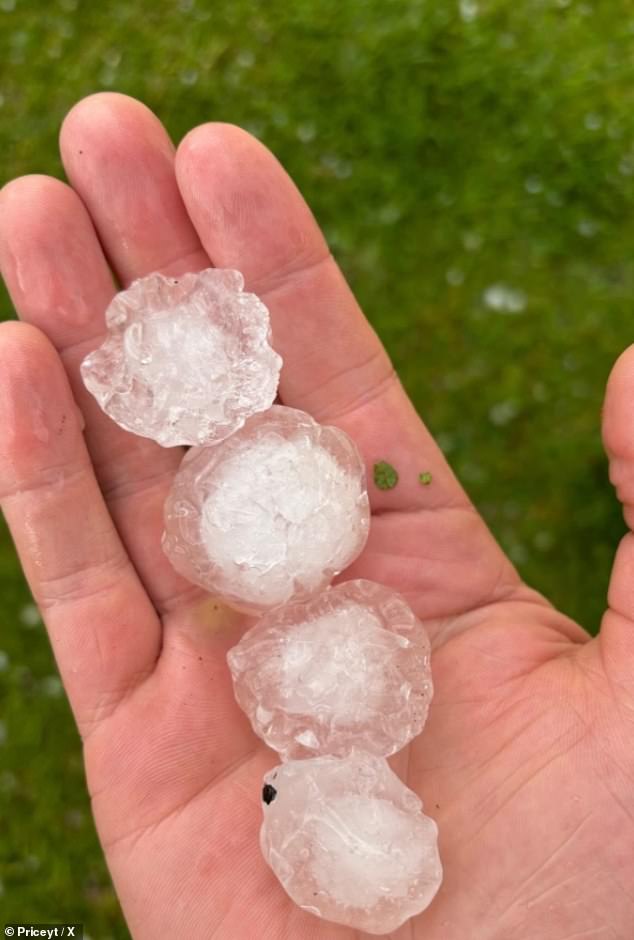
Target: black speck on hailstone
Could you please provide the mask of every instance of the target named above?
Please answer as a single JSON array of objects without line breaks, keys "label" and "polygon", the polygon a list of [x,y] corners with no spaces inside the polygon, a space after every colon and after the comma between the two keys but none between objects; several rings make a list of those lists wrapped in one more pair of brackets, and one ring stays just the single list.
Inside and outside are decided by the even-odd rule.
[{"label": "black speck on hailstone", "polygon": [[273,786],[269,784],[264,784],[262,791],[262,798],[264,802],[268,805],[274,800],[277,794],[277,790]]}]

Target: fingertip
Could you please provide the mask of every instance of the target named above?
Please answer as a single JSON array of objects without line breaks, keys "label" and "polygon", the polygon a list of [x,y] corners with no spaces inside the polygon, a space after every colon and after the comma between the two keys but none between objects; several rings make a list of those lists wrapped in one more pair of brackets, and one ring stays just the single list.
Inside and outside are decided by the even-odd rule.
[{"label": "fingertip", "polygon": [[79,196],[69,185],[55,178],[43,175],[31,175],[12,180],[0,193],[0,270],[14,305],[21,319],[37,325],[60,347],[72,344],[82,329],[97,321],[112,293],[112,280],[86,208]]},{"label": "fingertip", "polygon": [[3,360],[3,367],[0,371],[0,382],[18,365],[25,356],[46,356],[50,355],[57,358],[54,348],[42,331],[33,325],[16,320],[0,321],[0,356]]},{"label": "fingertip", "polygon": [[258,151],[273,157],[270,151],[258,139],[245,129],[231,123],[210,121],[197,126],[188,131],[181,140],[176,150],[177,160],[185,157],[189,160],[202,152],[205,158],[214,151],[221,157],[228,154],[232,157],[238,157],[246,151],[250,155]]},{"label": "fingertip", "polygon": [[208,258],[204,255],[182,201],[174,173],[174,146],[166,130],[155,114],[138,100],[118,93],[99,93],[79,101],[65,118],[60,134],[60,150],[67,175],[86,207],[99,236],[103,250],[120,281],[124,285],[153,271],[176,273],[208,266]]},{"label": "fingertip", "polygon": [[613,366],[608,379],[604,401],[602,430],[604,445],[609,457],[621,459],[625,458],[634,460],[634,343],[622,352]]},{"label": "fingertip", "polygon": [[634,345],[630,345],[619,357],[612,368],[607,384],[603,410],[602,431],[603,442],[609,461],[609,478],[623,507],[624,517],[630,529],[634,524]]},{"label": "fingertip", "polygon": [[83,98],[72,107],[62,122],[59,135],[60,152],[66,171],[71,179],[80,171],[83,163],[94,165],[94,161],[129,159],[137,152],[143,152],[138,143],[150,143],[154,151],[160,150],[172,161],[174,146],[162,123],[152,110],[139,100],[119,92],[98,92]]},{"label": "fingertip", "polygon": [[247,131],[233,124],[217,122],[208,122],[195,127],[186,134],[178,145],[175,155],[175,171],[178,184],[186,204],[205,207],[210,190],[214,197],[210,210],[219,222],[218,205],[222,204],[237,221],[248,205],[247,193],[255,193],[260,187],[260,181],[264,175],[270,175],[272,167],[283,173],[273,154],[261,143]]},{"label": "fingertip", "polygon": [[100,91],[86,96],[78,101],[67,113],[60,127],[60,141],[72,139],[74,134],[88,128],[101,126],[108,130],[140,119],[164,132],[163,125],[153,111],[141,101],[131,96],[117,92]]},{"label": "fingertip", "polygon": [[[0,203],[4,209],[8,206],[12,205],[15,201],[23,198],[25,193],[35,193],[46,187],[52,182],[56,183],[63,187],[64,184],[52,177],[42,174],[26,174],[12,179],[3,185],[0,189]],[[4,211],[0,217],[1,222],[4,217]]]},{"label": "fingertip", "polygon": [[235,125],[213,122],[197,126],[185,136],[176,151],[175,162],[176,177],[184,203],[212,262],[220,267],[238,267],[245,275],[248,286],[262,292],[280,282],[288,273],[313,266],[329,255],[326,242],[310,210],[293,181],[273,153],[247,131]]},{"label": "fingertip", "polygon": [[48,238],[59,214],[70,208],[84,210],[79,197],[69,185],[56,178],[42,174],[31,174],[14,178],[0,189],[0,251],[3,243],[11,243],[16,238],[20,240],[25,236],[30,242],[43,233]]}]

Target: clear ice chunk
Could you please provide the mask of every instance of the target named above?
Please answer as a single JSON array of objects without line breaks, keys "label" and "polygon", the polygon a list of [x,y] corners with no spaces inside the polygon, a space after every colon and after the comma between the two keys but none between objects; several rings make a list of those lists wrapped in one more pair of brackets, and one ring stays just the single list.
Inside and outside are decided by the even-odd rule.
[{"label": "clear ice chunk", "polygon": [[240,610],[260,612],[321,590],[359,555],[367,539],[369,527],[369,506],[363,461],[353,441],[340,429],[320,425],[305,412],[275,405],[266,412],[250,418],[243,428],[215,447],[191,448],[182,462],[165,505],[164,549],[176,570]]},{"label": "clear ice chunk", "polygon": [[173,278],[154,273],[133,282],[131,286],[115,296],[106,312],[107,336],[103,344],[84,359],[81,366],[82,379],[103,410],[122,427],[139,435],[152,438],[163,446],[209,444],[223,440],[242,426],[249,416],[267,409],[275,399],[282,359],[270,346],[269,311],[255,294],[243,292],[244,280],[239,271],[210,269]]},{"label": "clear ice chunk", "polygon": [[430,645],[425,629],[402,597],[379,584],[362,580],[344,582],[305,601],[294,602],[264,615],[227,654],[237,701],[248,716],[256,733],[285,759],[347,754],[356,747],[378,756],[388,756],[405,746],[424,726],[433,692],[430,664]]},{"label": "clear ice chunk", "polygon": [[423,813],[421,800],[398,779],[385,760],[356,751],[346,758],[323,757],[286,762],[266,774],[262,793],[264,817],[260,835],[262,853],[289,896],[303,909],[331,921],[374,934],[385,934],[395,930],[409,918],[423,911],[431,902],[443,879],[437,845],[437,825]]}]

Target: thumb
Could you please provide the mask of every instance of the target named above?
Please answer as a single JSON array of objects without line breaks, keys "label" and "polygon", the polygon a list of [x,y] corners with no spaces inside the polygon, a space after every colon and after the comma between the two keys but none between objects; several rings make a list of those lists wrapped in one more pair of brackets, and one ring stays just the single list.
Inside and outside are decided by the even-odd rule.
[{"label": "thumb", "polygon": [[603,441],[609,461],[610,479],[616,490],[617,496],[623,507],[623,513],[628,530],[618,547],[611,575],[608,593],[608,607],[602,623],[599,641],[601,645],[606,672],[620,685],[628,689],[634,698],[634,426],[634,344],[619,357],[613,368],[607,384],[603,417]]}]

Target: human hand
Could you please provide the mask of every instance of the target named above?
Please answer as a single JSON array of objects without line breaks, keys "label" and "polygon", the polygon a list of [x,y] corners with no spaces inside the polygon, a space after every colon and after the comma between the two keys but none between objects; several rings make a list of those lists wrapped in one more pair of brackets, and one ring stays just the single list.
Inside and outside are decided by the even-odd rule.
[{"label": "human hand", "polygon": [[[0,499],[31,587],[43,615],[83,741],[87,778],[100,839],[132,934],[138,940],[186,936],[227,940],[351,940],[362,935],[306,915],[289,900],[259,854],[260,778],[277,759],[255,736],[235,703],[225,657],[246,622],[173,572],[160,547],[163,500],[183,453],[123,432],[101,412],[80,381],[78,365],[103,332],[103,311],[114,293],[109,264],[122,284],[155,270],[173,275],[213,265],[238,268],[271,310],[275,346],[284,358],[280,398],[351,434],[369,465],[386,458],[402,472],[397,488],[381,492],[370,483],[373,517],[368,547],[344,577],[367,577],[403,592],[432,637],[435,695],[425,732],[390,762],[439,824],[445,882],[428,911],[391,935],[397,940],[554,940],[631,938],[634,920],[634,538],[629,532],[618,549],[602,631],[595,640],[523,584],[472,507],[398,383],[380,343],[365,321],[298,192],[269,152],[246,133],[228,125],[207,124],[189,133],[175,153],[159,122],[141,104],[121,95],[99,93],[72,109],[62,129],[60,150],[72,188],[45,176],[14,180],[0,193],[0,267],[22,322],[0,325]],[[608,388],[603,427],[613,475],[630,526],[634,521],[634,349],[619,359]],[[431,471],[432,485],[420,486],[419,471]]]}]

